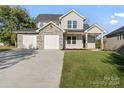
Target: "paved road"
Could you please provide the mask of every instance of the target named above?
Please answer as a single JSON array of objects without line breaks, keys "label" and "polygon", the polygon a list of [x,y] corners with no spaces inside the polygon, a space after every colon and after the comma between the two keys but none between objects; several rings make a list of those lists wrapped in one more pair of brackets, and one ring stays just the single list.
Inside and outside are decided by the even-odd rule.
[{"label": "paved road", "polygon": [[63,62],[63,58],[64,52],[59,50],[37,50],[38,53],[36,54],[33,53],[32,55],[34,55],[33,57],[26,59],[23,60],[19,62],[19,63],[12,66],[8,68],[1,70],[0,71],[0,87],[19,87],[23,88],[27,87],[31,88],[32,87],[41,87],[39,88],[46,87],[59,87],[60,80],[62,68]]}]

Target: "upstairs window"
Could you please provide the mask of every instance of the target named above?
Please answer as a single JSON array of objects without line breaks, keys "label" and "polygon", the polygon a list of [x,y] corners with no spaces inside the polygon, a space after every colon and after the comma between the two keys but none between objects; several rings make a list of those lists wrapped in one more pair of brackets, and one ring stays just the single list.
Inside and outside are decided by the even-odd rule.
[{"label": "upstairs window", "polygon": [[73,28],[77,28],[77,21],[73,21]]},{"label": "upstairs window", "polygon": [[77,21],[73,21],[69,20],[67,22],[67,28],[77,28]]},{"label": "upstairs window", "polygon": [[68,29],[69,28],[72,28],[72,21],[69,20],[67,24]]}]

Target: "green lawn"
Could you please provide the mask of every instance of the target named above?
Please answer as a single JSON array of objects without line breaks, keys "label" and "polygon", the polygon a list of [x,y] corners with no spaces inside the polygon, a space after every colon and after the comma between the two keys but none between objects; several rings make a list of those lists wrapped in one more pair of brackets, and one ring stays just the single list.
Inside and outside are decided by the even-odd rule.
[{"label": "green lawn", "polygon": [[123,83],[124,77],[124,54],[120,54],[112,52],[102,51],[97,52],[85,51],[70,52],[66,51],[64,55],[64,59],[63,68],[62,74],[60,87],[86,87],[90,88],[99,87],[124,87],[124,81]]},{"label": "green lawn", "polygon": [[11,50],[11,49],[16,47],[13,46],[1,46],[0,48],[0,52]]}]

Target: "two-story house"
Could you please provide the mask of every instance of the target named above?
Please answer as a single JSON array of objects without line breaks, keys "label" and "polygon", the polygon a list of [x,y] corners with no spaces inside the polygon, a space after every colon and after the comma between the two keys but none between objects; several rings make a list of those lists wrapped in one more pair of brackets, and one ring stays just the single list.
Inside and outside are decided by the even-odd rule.
[{"label": "two-story house", "polygon": [[91,25],[93,26],[87,26],[89,25],[85,24],[86,17],[83,16],[73,9],[68,12],[64,14],[41,14],[37,16],[35,20],[37,27],[37,28],[32,29],[28,29],[20,31],[15,31],[16,34],[17,32],[17,47],[20,48],[30,48],[47,49],[94,49],[96,48],[95,44],[96,40],[96,37],[99,35],[101,35],[101,43],[102,47],[101,47],[103,50],[103,35],[105,31],[104,29],[97,24]]}]

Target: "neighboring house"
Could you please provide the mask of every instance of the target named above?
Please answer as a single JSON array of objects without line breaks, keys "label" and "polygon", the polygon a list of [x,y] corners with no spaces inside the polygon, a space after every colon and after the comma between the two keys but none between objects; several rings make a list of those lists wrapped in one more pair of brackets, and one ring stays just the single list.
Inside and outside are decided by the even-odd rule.
[{"label": "neighboring house", "polygon": [[103,28],[96,24],[90,26],[86,24],[85,23],[86,18],[83,16],[79,14],[79,13],[72,9],[72,10],[64,14],[40,14],[35,20],[37,27],[36,29],[27,29],[20,31],[15,31],[16,34],[17,32],[17,47],[20,48],[30,48],[47,49],[95,49],[96,36],[101,35],[101,41],[102,47],[101,47],[103,50],[103,34],[105,31]]},{"label": "neighboring house", "polygon": [[104,37],[105,43],[105,49],[108,50],[124,50],[124,26],[108,34]]}]

